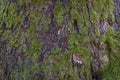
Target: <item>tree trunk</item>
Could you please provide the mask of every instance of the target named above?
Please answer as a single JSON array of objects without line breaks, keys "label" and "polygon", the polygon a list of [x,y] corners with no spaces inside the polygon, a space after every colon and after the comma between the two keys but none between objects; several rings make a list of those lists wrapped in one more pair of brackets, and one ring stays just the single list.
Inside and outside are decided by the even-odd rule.
[{"label": "tree trunk", "polygon": [[[0,19],[1,23],[0,30],[0,80],[57,80],[90,80],[94,79],[98,80],[99,77],[101,77],[100,73],[104,66],[104,62],[108,60],[104,47],[105,43],[101,45],[100,39],[107,31],[111,25],[110,21],[108,21],[106,15],[108,16],[110,11],[112,12],[111,8],[108,7],[112,5],[105,6],[106,3],[110,4],[113,0],[104,2],[105,0],[100,1],[78,0],[77,1],[71,0],[0,0],[0,15],[1,13]],[[115,5],[114,13],[115,19],[112,25],[115,31],[119,31],[119,0],[114,0]],[[73,58],[73,54],[78,55],[74,57],[74,61]],[[78,64],[80,60],[83,64]],[[108,8],[107,12],[106,12],[105,8]],[[103,6],[96,6],[101,4]]]}]

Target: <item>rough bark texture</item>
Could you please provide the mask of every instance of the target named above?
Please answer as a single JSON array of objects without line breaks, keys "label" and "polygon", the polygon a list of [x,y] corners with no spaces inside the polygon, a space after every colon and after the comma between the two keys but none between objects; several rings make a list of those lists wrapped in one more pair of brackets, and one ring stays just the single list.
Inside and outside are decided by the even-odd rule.
[{"label": "rough bark texture", "polygon": [[[109,63],[113,64],[119,56],[113,57],[117,55],[111,53],[119,53],[118,47],[120,47],[119,42],[119,36],[120,16],[119,12],[120,8],[120,0],[101,0],[103,1],[97,0],[80,0],[82,1],[76,0],[77,1],[71,0],[0,0],[0,15],[1,13],[0,20],[1,24],[0,25],[0,80],[98,80],[107,79],[108,76],[104,78],[104,75],[100,75],[105,68],[107,72],[106,66],[112,70],[112,66],[108,67]],[[111,19],[110,12],[115,17]],[[112,33],[112,29],[115,31],[115,35]],[[114,10],[108,7],[113,6]],[[119,75],[115,80],[120,79]],[[119,63],[117,66],[119,72]],[[114,5],[110,5],[113,1]],[[98,5],[102,3],[104,5]],[[103,10],[107,8],[109,10]],[[112,45],[115,43],[115,46]],[[111,33],[110,29],[111,27]],[[114,78],[109,78],[112,79]]]}]

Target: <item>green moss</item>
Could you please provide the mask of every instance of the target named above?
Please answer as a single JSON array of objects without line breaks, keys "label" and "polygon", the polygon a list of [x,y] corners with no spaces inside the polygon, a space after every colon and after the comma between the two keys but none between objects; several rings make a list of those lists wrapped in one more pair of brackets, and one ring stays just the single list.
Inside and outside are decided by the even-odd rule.
[{"label": "green moss", "polygon": [[117,79],[115,80],[120,79],[120,67],[119,69],[120,63],[119,58],[120,58],[119,54],[115,53],[117,54],[113,54],[111,55],[112,57],[111,64],[110,64],[106,67],[105,67],[101,73],[104,78],[105,79],[109,79],[110,80]]},{"label": "green moss", "polygon": [[[60,80],[61,79],[66,80],[64,76],[67,75],[69,75],[69,80],[74,80],[78,79],[78,75],[77,73],[73,73],[72,63],[71,58],[73,53],[77,54],[83,61],[85,65],[85,66],[83,65],[81,69],[78,70],[80,70],[80,74],[82,74],[86,73],[87,77],[86,75],[86,80],[90,80],[90,62],[87,61],[90,61],[90,54],[88,49],[84,44],[83,46],[83,41],[81,39],[80,35],[71,35],[69,38],[69,50],[64,53],[61,53],[60,49],[51,50],[53,51],[50,53],[51,54],[45,55],[44,63],[43,61],[43,67],[44,67],[43,71],[46,75],[45,76],[46,79],[54,79],[52,78]],[[50,73],[53,72],[54,77],[51,77],[49,73]],[[63,70],[63,74],[62,72]]]},{"label": "green moss", "polygon": [[[101,36],[99,35],[98,24],[99,19],[104,20],[108,19],[112,22],[114,22],[113,8],[114,7],[113,0],[83,0],[79,1],[69,0],[70,1],[66,7],[63,7],[61,1],[57,1],[57,2],[53,11],[55,18],[57,21],[57,26],[61,25],[64,21],[63,15],[68,11],[70,6],[72,7],[70,18],[68,25],[68,27],[72,33],[73,27],[73,19],[79,20],[78,21],[78,25],[80,29],[81,34],[77,34],[71,33],[72,34],[67,34],[68,38],[68,42],[69,44],[68,49],[65,53],[61,53],[60,49],[56,49],[54,50],[49,54],[45,54],[45,59],[43,63],[44,68],[43,71],[46,75],[46,80],[47,78],[54,79],[50,76],[49,72],[53,72],[55,80],[63,80],[64,75],[69,75],[71,76],[69,80],[76,80],[78,79],[78,75],[73,73],[71,58],[72,54],[74,53],[78,55],[83,61],[85,65],[80,69],[78,70],[82,71],[80,73],[81,75],[85,73],[86,72],[87,77],[85,79],[90,80],[91,73],[90,72],[90,58],[91,56],[87,44],[91,41],[97,41],[98,37],[100,38],[100,44],[104,44],[107,40],[110,45],[110,46],[113,50],[111,53],[111,59],[112,57],[112,62],[110,66],[106,66],[103,70],[101,74],[107,79],[120,79],[119,74],[120,70],[119,69],[120,64],[119,59],[120,58],[119,53],[120,41],[118,37],[119,37],[120,32],[116,33],[111,29],[106,32],[105,35]],[[37,27],[38,27],[38,23],[40,19],[43,21],[43,26],[41,30],[40,31],[44,30],[48,30],[50,22],[50,19],[41,14],[42,7],[44,6],[45,2],[45,0],[20,0],[16,3],[11,3],[10,5],[6,5],[6,1],[0,1],[0,22],[5,21],[7,25],[7,29],[2,35],[1,25],[0,28],[0,33],[3,37],[0,39],[9,40],[9,44],[10,48],[17,47],[26,55],[31,59],[24,59],[26,60],[25,65],[23,65],[24,70],[20,72],[19,69],[15,68],[11,74],[11,79],[14,80],[30,80],[30,76],[35,76],[33,74],[38,73],[39,69],[37,62],[39,56],[42,48],[42,43],[36,36],[37,32],[39,31]],[[23,6],[26,6],[24,5],[29,6],[30,10],[29,20],[30,22],[30,28],[26,30],[27,34],[22,33],[23,27],[23,20],[25,16],[23,14]],[[95,28],[96,34],[94,34],[93,39],[89,38],[92,37],[88,35],[88,31],[91,27]],[[28,39],[30,43],[30,47],[23,46],[19,47],[20,45],[24,44],[24,43],[26,39]],[[90,1],[92,4],[89,13],[87,6],[86,6]],[[17,4],[19,4],[20,8],[20,15],[17,15]],[[15,28],[15,34],[10,30],[12,27]],[[26,65],[32,66],[32,68],[30,68]],[[92,21],[92,27],[91,25],[90,20]],[[33,62],[30,65],[30,60]],[[64,73],[62,74],[61,70],[62,71],[63,69]],[[31,75],[30,72],[34,73]],[[114,36],[118,35],[117,36],[117,37]],[[116,53],[114,54],[112,54],[112,53]],[[108,55],[107,51],[106,52]]]},{"label": "green moss", "polygon": [[29,54],[27,55],[31,55],[29,56],[33,57],[33,59],[37,59],[39,57],[42,47],[42,45],[40,41],[35,39],[31,41],[31,47],[29,49]]}]

